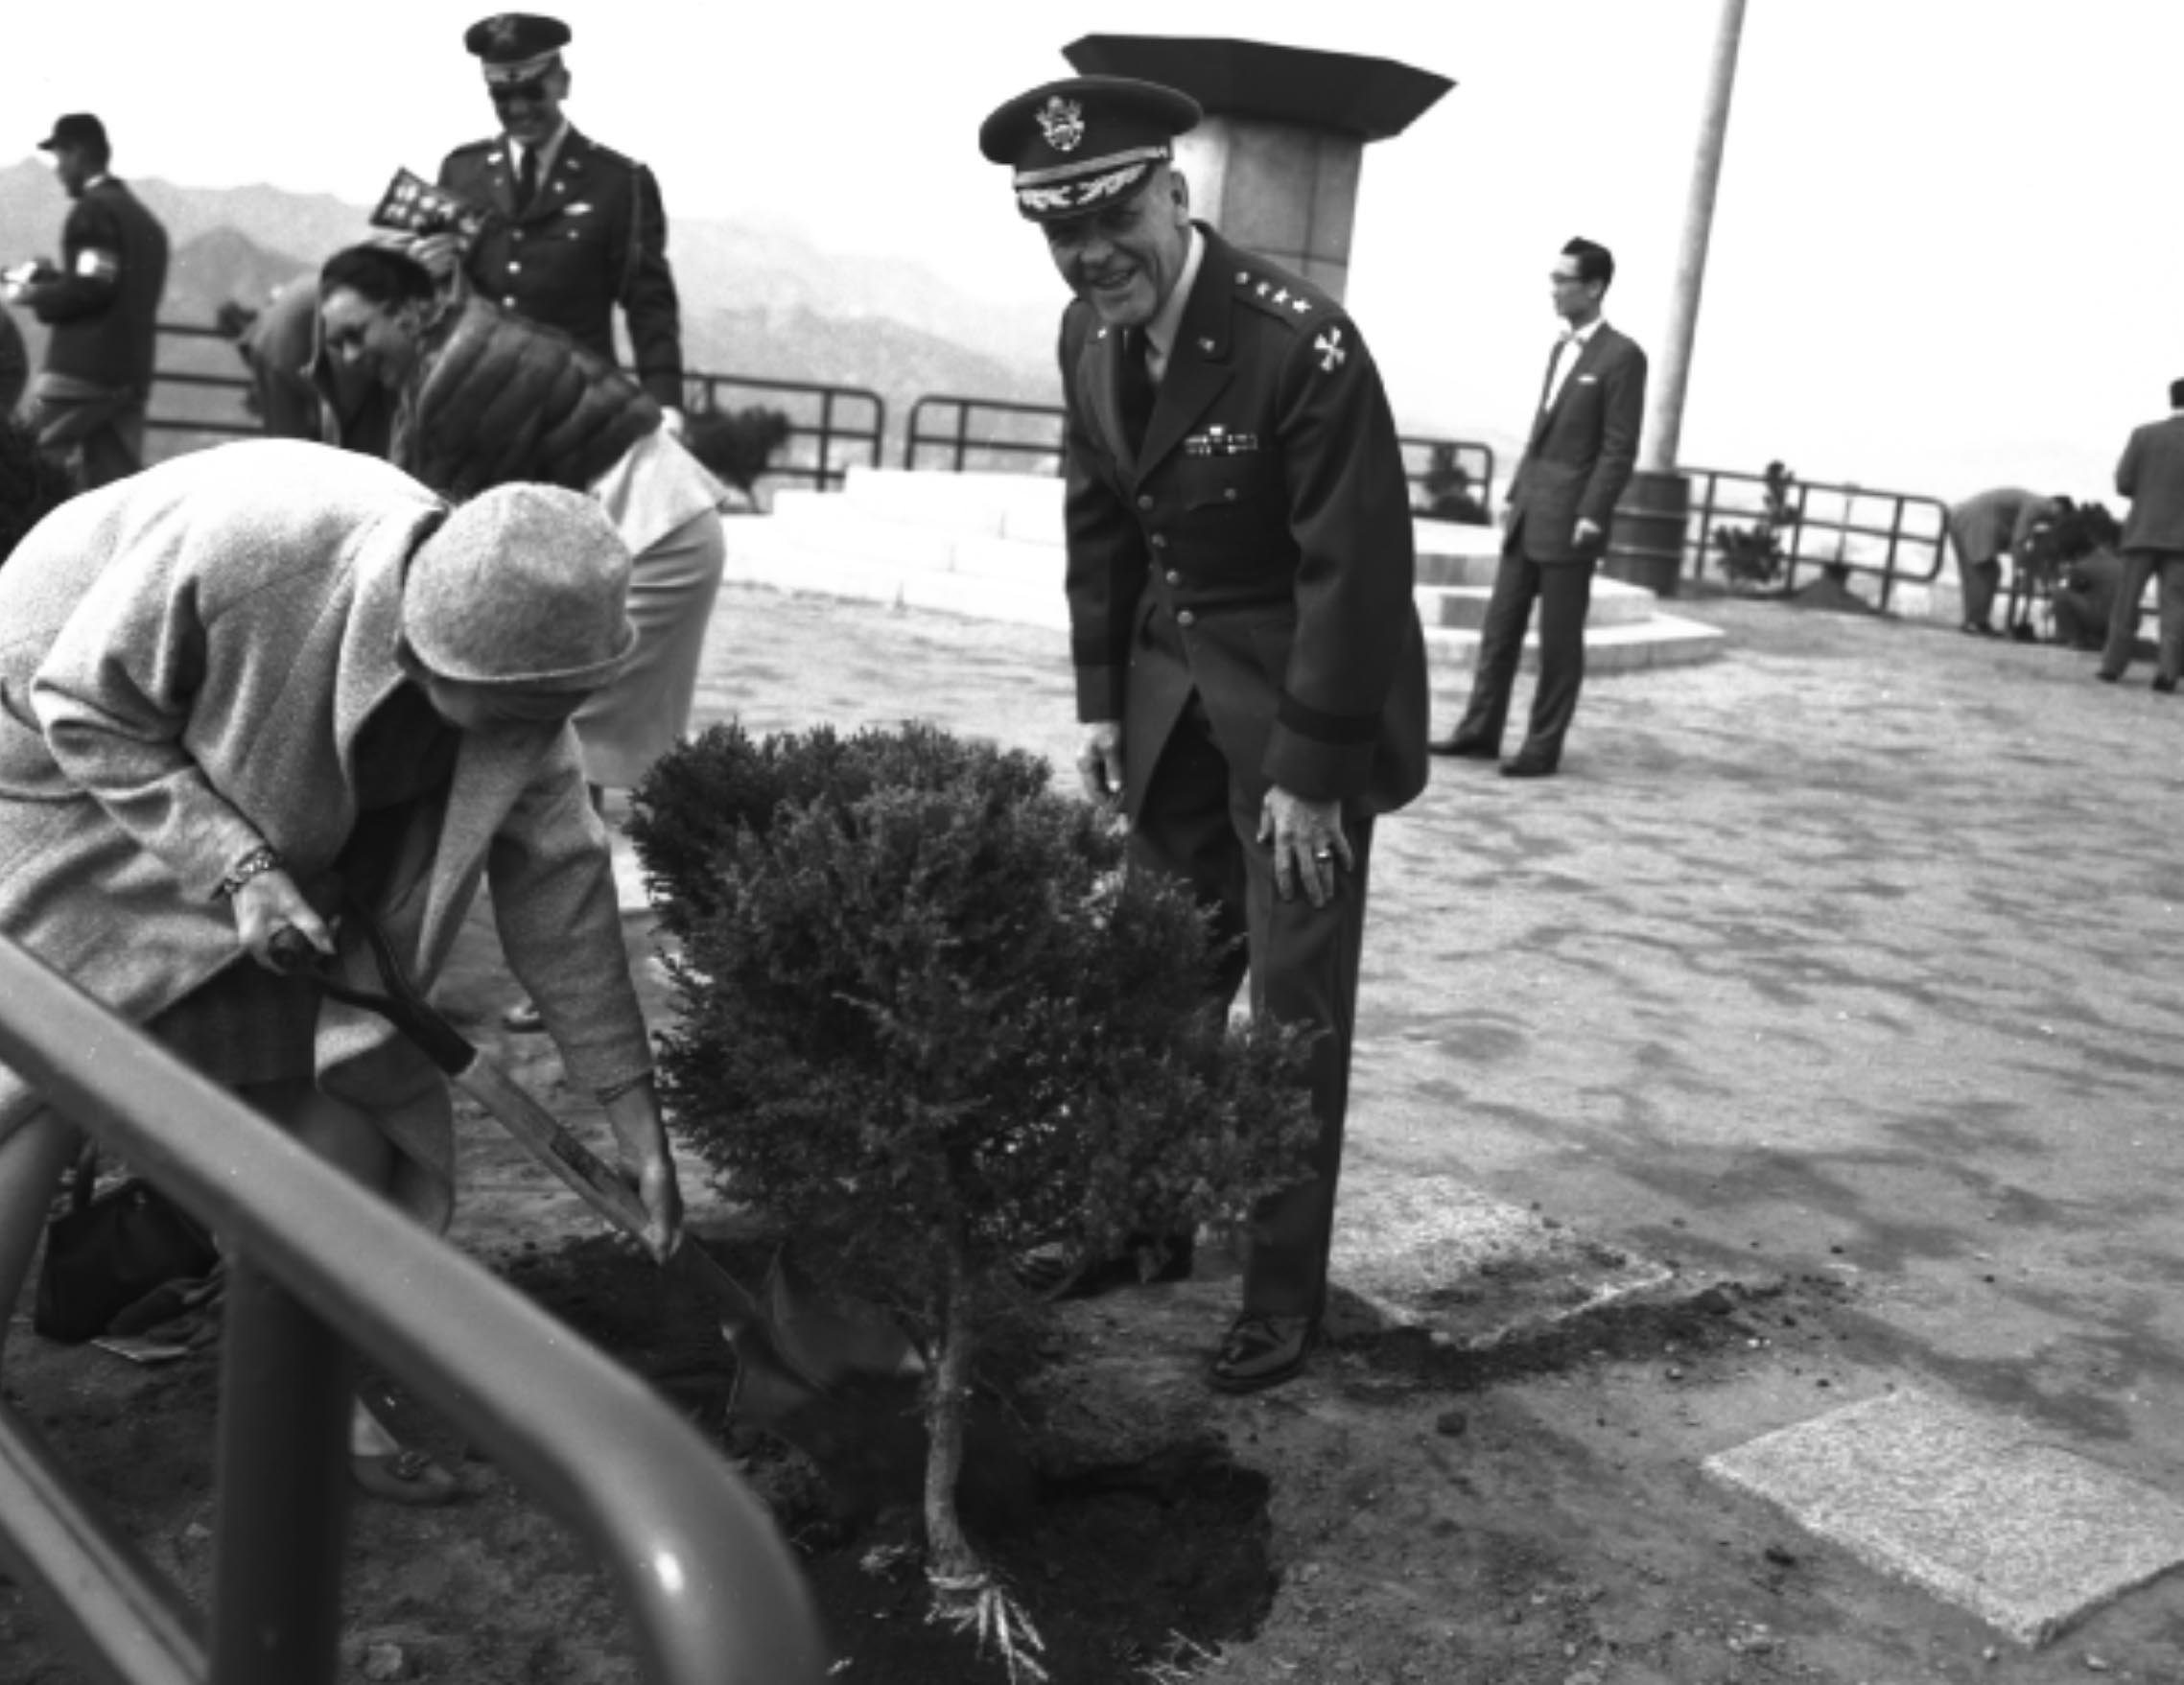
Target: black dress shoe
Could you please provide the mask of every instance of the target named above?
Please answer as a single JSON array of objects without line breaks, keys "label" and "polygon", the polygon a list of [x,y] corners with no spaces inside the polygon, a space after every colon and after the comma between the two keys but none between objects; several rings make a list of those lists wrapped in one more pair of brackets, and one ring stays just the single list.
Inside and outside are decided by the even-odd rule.
[{"label": "black dress shoe", "polygon": [[2165,694],[2173,693],[2177,688],[2177,679],[2156,676],[2150,683],[2150,689],[2155,692]]},{"label": "black dress shoe", "polygon": [[1492,760],[1499,758],[1499,747],[1483,737],[1469,736],[1458,731],[1445,740],[1429,742],[1429,751],[1436,756],[1468,759]]},{"label": "black dress shoe", "polygon": [[1060,1300],[1095,1298],[1124,1287],[1169,1283],[1189,1278],[1194,1269],[1195,1236],[1187,1234],[1167,1237],[1133,1236],[1125,1251],[1117,1256],[1084,1262],[1060,1244],[1037,1248],[1020,1255],[1011,1266],[1019,1285],[1041,1297]]},{"label": "black dress shoe", "polygon": [[1235,1318],[1210,1366],[1209,1381],[1216,1390],[1231,1393],[1250,1392],[1284,1382],[1302,1372],[1316,1334],[1315,1325],[1310,1318],[1267,1316],[1247,1312]]},{"label": "black dress shoe", "polygon": [[2121,672],[2113,672],[2103,669],[2098,669],[2095,676],[2098,680],[2104,683],[2113,684],[2120,682],[2122,676]]},{"label": "black dress shoe", "polygon": [[1559,762],[1546,757],[1521,753],[1511,760],[1503,762],[1499,769],[1501,776],[1507,778],[1542,778],[1555,775]]}]

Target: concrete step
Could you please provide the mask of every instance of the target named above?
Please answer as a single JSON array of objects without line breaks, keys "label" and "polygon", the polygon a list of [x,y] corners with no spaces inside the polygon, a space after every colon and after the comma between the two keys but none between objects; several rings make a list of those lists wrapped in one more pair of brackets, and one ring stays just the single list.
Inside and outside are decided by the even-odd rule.
[{"label": "concrete step", "polygon": [[[904,567],[946,571],[951,567],[958,532],[945,525],[904,521],[849,498],[801,490],[785,490],[778,495],[772,520],[808,547],[874,562],[890,562]],[[986,529],[998,535],[1000,524],[997,518]]]},{"label": "concrete step", "polygon": [[1066,628],[1069,615],[1058,573],[1045,578],[998,578],[843,553],[808,541],[808,536],[761,516],[726,522],[728,544],[722,580],[727,583],[767,588],[787,593],[834,597],[1031,625]]},{"label": "concrete step", "polygon": [[[1415,592],[1422,623],[1427,626],[1476,631],[1482,628],[1491,593],[1489,586],[1468,585],[1453,587],[1421,586]],[[1658,605],[1656,593],[1619,580],[1596,577],[1592,584],[1586,622],[1587,630],[1641,623],[1655,616]]]},{"label": "concrete step", "polygon": [[1438,553],[1419,550],[1416,560],[1416,580],[1421,588],[1485,588],[1492,585],[1499,564],[1499,552],[1469,554]]},{"label": "concrete step", "polygon": [[1034,585],[1062,594],[1066,565],[1065,550],[1058,545],[1003,536],[999,538],[964,538],[957,543],[952,559],[953,572],[986,578]]},{"label": "concrete step", "polygon": [[[789,510],[772,517],[743,517],[728,522],[727,580],[785,591],[834,596],[1044,627],[1066,628],[1068,620],[1059,544],[981,532],[959,536],[924,523],[897,522],[847,497],[784,492]],[[1726,640],[1717,628],[1654,611],[1653,594],[1619,581],[1596,579],[1586,636],[1588,672],[1620,672],[1706,661],[1720,653]],[[1463,670],[1474,666],[1486,587],[1421,588],[1421,611],[1432,661],[1438,667]],[[1040,505],[1022,492],[1016,511],[1035,523]],[[1537,634],[1527,637],[1522,662],[1527,670],[1537,666]],[[1059,486],[1051,492],[1054,520],[1059,523]]]},{"label": "concrete step", "polygon": [[915,525],[936,527],[955,533],[1002,536],[1013,517],[1025,513],[1036,515],[1051,509],[1058,527],[1062,488],[1060,480],[1042,477],[1005,474],[953,474],[852,467],[838,499],[862,511]]},{"label": "concrete step", "polygon": [[[1586,628],[1585,656],[1587,677],[1697,664],[1716,659],[1726,646],[1726,635],[1719,628],[1674,616],[1657,614],[1640,623]],[[1429,659],[1437,672],[1475,667],[1480,638],[1476,631],[1428,627],[1424,633]],[[1535,671],[1538,664],[1538,635],[1534,630],[1526,635],[1519,670]]]}]

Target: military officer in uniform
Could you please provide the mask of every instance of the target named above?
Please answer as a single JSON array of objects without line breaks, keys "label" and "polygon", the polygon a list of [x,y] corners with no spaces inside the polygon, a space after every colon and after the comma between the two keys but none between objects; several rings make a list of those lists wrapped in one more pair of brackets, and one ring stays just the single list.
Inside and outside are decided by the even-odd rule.
[{"label": "military officer in uniform", "polygon": [[658,187],[648,168],[588,139],[570,125],[561,109],[572,82],[559,51],[573,36],[568,25],[551,17],[508,12],[484,19],[467,30],[463,44],[482,61],[486,89],[505,132],[458,149],[441,163],[438,184],[467,200],[498,211],[465,251],[452,234],[418,241],[411,253],[443,277],[458,260],[474,288],[502,308],[560,329],[595,354],[615,363],[612,310],[622,306],[639,384],[665,409],[670,433],[682,433],[682,363],[678,297],[667,256],[667,226]]},{"label": "military officer in uniform", "polygon": [[1227,943],[1214,992],[1232,998],[1249,966],[1253,1010],[1318,1029],[1311,1086],[1321,1130],[1313,1179],[1265,1201],[1253,1212],[1242,1306],[1211,1364],[1213,1385],[1236,1392],[1285,1381],[1304,1365],[1324,1306],[1374,820],[1416,797],[1426,780],[1427,673],[1413,595],[1415,559],[1408,490],[1388,400],[1358,328],[1330,296],[1193,222],[1170,143],[1199,121],[1198,105],[1175,89],[1123,79],[1081,78],[1042,86],[1000,106],[980,130],[984,155],[1012,168],[1019,212],[1039,226],[1074,298],[1062,320],[1061,360],[1067,405],[1067,577],[1085,789],[1128,816],[1134,864],[1190,881]]}]

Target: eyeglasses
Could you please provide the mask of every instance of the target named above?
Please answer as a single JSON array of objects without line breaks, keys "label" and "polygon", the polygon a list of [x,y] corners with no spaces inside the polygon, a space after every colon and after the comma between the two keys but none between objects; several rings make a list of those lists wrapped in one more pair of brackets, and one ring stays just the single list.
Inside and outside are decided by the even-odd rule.
[{"label": "eyeglasses", "polygon": [[487,83],[487,91],[492,104],[498,108],[520,102],[538,103],[549,97],[549,88],[543,76],[517,81]]}]

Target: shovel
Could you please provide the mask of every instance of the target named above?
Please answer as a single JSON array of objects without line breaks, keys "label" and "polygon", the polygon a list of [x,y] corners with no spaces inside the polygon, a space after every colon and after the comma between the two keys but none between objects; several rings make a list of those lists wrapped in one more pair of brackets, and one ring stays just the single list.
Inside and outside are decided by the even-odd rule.
[{"label": "shovel", "polygon": [[[747,1290],[687,1231],[665,1266],[703,1291],[716,1308],[738,1367],[730,1412],[795,1445],[820,1465],[845,1508],[863,1509],[922,1489],[927,1449],[918,1398],[925,1364],[906,1335],[876,1313],[852,1316],[819,1299],[778,1253],[759,1295]],[[319,953],[294,929],[281,931],[271,944],[274,960],[285,971],[311,977],[327,996],[381,1016],[406,1035],[460,1088],[506,1129],[526,1150],[622,1233],[641,1240],[646,1221],[642,1203],[625,1182],[496,1064],[468,1041],[415,990],[376,923],[352,905],[347,921],[369,944],[386,992],[378,995],[328,975]],[[1019,1509],[1030,1477],[1004,1451],[985,1472],[1000,1484],[1003,1509]]]}]

